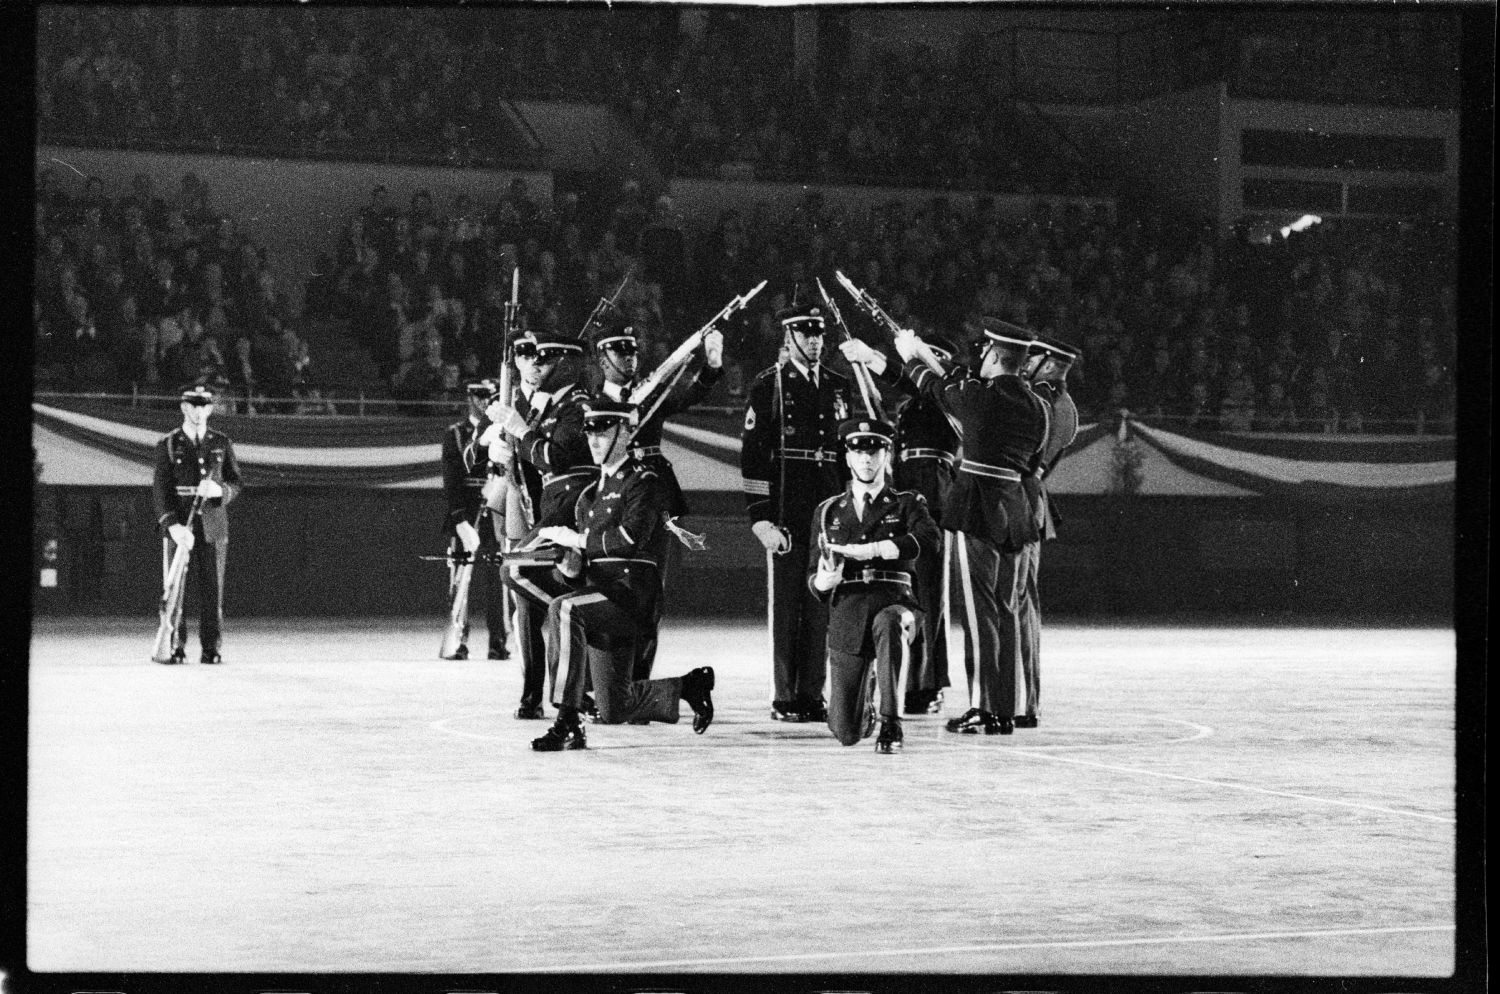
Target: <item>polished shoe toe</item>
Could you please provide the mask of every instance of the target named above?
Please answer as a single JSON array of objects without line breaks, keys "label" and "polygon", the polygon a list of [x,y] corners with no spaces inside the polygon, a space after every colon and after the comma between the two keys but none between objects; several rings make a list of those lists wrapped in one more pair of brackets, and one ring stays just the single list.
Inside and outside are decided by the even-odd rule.
[{"label": "polished shoe toe", "polygon": [[892,754],[902,751],[903,735],[899,722],[881,722],[880,732],[875,744],[875,751],[879,754]]},{"label": "polished shoe toe", "polygon": [[488,659],[493,660],[506,660],[510,658],[509,651],[503,648],[491,648],[488,652]]},{"label": "polished shoe toe", "polygon": [[1019,715],[1014,718],[1014,727],[1030,729],[1038,727],[1038,718],[1034,715]]},{"label": "polished shoe toe", "polygon": [[805,716],[795,708],[791,702],[781,701],[773,701],[770,714],[771,718],[776,721],[794,723],[802,722],[806,720]]},{"label": "polished shoe toe", "polygon": [[543,752],[587,749],[586,738],[583,726],[564,722],[559,720],[543,735],[531,741],[531,748],[535,751]]},{"label": "polished shoe toe", "polygon": [[200,664],[216,665],[222,664],[222,657],[218,652],[206,653],[200,657]]},{"label": "polished shoe toe", "polygon": [[521,720],[535,720],[544,719],[546,715],[543,707],[539,704],[527,705],[523,704],[515,710],[514,718]]},{"label": "polished shoe toe", "polygon": [[682,697],[694,711],[693,728],[695,733],[702,734],[711,723],[714,716],[714,709],[711,694],[715,681],[715,675],[712,667],[700,667],[691,671],[682,678]]}]

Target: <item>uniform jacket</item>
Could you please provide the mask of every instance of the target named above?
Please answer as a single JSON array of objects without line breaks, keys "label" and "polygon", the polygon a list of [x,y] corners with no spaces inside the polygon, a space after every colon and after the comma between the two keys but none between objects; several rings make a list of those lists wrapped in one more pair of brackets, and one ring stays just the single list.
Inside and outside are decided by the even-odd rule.
[{"label": "uniform jacket", "polygon": [[[898,603],[917,609],[913,593],[915,563],[919,556],[940,556],[940,533],[923,496],[913,491],[898,491],[887,486],[878,493],[863,521],[858,515],[851,484],[842,493],[822,501],[814,515],[814,540],[809,547],[808,586],[815,596],[829,603],[828,648],[855,654],[869,653],[871,619],[884,607]],[[843,560],[843,580],[830,591],[819,591],[813,584],[821,548],[828,544],[854,544],[892,540],[898,550],[898,559]],[[867,571],[904,575],[908,581],[903,584],[884,579],[864,579]]]},{"label": "uniform jacket", "polygon": [[943,510],[942,527],[987,539],[1003,550],[1013,552],[1039,537],[1032,504],[1021,481],[1011,481],[964,470],[965,465],[1000,468],[1026,477],[1034,467],[1046,434],[1047,406],[1017,374],[1005,374],[989,379],[980,378],[965,367],[949,364],[941,377],[916,358],[905,365],[906,375],[958,425],[962,446],[962,460]]},{"label": "uniform jacket", "polygon": [[476,426],[470,419],[466,418],[451,425],[445,430],[441,451],[443,489],[447,508],[443,529],[445,534],[452,536],[459,521],[475,522],[483,502],[481,491],[488,477],[489,469],[488,454],[484,447],[475,444],[475,439],[487,423],[481,417],[481,426]]},{"label": "uniform jacket", "polygon": [[160,531],[164,534],[171,524],[185,523],[195,498],[196,489],[202,479],[213,479],[223,487],[223,496],[204,501],[199,515],[204,539],[213,544],[228,542],[227,505],[238,495],[243,485],[231,441],[227,435],[207,428],[201,443],[196,445],[179,426],[157,442],[153,480],[153,503]]},{"label": "uniform jacket", "polygon": [[750,387],[741,442],[741,469],[750,523],[765,520],[786,528],[798,544],[809,540],[812,512],[825,497],[837,494],[848,475],[837,433],[839,423],[851,414],[848,379],[822,366],[817,387],[792,363],[788,362],[763,370]]},{"label": "uniform jacket", "polygon": [[915,490],[925,497],[934,518],[939,519],[955,474],[961,447],[956,428],[935,400],[923,394],[906,375],[898,356],[892,350],[887,356],[886,369],[878,378],[893,394],[897,432],[894,459],[894,482],[898,489]]},{"label": "uniform jacket", "polygon": [[573,524],[573,509],[579,494],[597,474],[582,429],[583,405],[590,395],[584,387],[576,383],[564,387],[549,396],[544,406],[527,408],[525,415],[529,428],[513,445],[521,464],[521,472],[536,515],[535,528]]},{"label": "uniform jacket", "polygon": [[[690,409],[704,398],[725,373],[722,366],[716,369],[705,365],[698,369],[695,375],[677,385],[646,422],[638,428],[631,446],[632,454],[655,470],[660,476],[667,495],[668,515],[674,517],[688,513],[689,508],[671,461],[660,451],[664,424],[669,417]],[[641,405],[642,415],[651,403],[650,399],[632,395],[627,401]],[[605,399],[614,399],[602,385],[596,396]]]},{"label": "uniform jacket", "polygon": [[599,590],[635,616],[638,624],[644,627],[651,624],[661,586],[661,568],[667,554],[669,534],[664,525],[666,494],[659,473],[632,456],[613,474],[600,480],[597,470],[593,481],[586,485],[576,504],[574,527],[583,536],[584,584]]}]

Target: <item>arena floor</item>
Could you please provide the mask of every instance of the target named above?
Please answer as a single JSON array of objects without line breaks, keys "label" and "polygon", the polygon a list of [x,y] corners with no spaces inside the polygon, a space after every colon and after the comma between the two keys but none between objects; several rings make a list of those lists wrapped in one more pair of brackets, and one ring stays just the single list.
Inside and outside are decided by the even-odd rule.
[{"label": "arena floor", "polygon": [[[1041,728],[1005,737],[956,737],[940,731],[942,716],[908,720],[905,754],[877,757],[869,742],[845,750],[822,729],[769,721],[764,631],[754,625],[670,623],[663,634],[658,673],[715,665],[718,719],[702,737],[678,726],[591,727],[588,752],[536,755],[526,745],[546,725],[511,718],[520,683],[517,663],[435,659],[442,621],[230,621],[223,668],[148,663],[154,620],[38,619],[30,669],[28,966],[35,971],[546,973],[570,972],[1441,975],[1454,970],[1454,650],[1450,630],[1049,626]],[[951,689],[944,717],[962,710],[963,688]]]}]

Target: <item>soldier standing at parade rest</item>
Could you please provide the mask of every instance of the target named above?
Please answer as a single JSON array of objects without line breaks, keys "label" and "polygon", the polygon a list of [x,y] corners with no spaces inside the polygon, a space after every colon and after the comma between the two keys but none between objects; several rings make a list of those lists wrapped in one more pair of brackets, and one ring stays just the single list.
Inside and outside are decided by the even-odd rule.
[{"label": "soldier standing at parade rest", "polygon": [[[922,394],[905,375],[896,353],[886,354],[853,337],[839,346],[848,362],[865,364],[883,383],[906,397],[896,414],[896,453],[893,470],[895,488],[920,492],[934,518],[940,520],[945,497],[952,484],[958,462],[959,439],[956,430],[937,403]],[[946,601],[944,588],[953,554],[951,541],[944,540],[940,555],[922,557],[916,564],[914,594],[922,609],[923,639],[906,686],[903,712],[907,714],[939,713],[943,703],[943,689],[950,685],[948,670]],[[932,353],[940,360],[951,361],[957,351],[947,339],[935,336],[924,340]]]},{"label": "soldier standing at parade rest", "polygon": [[895,347],[906,365],[906,373],[926,396],[932,397],[957,424],[964,456],[942,512],[941,525],[953,535],[956,564],[956,604],[950,608],[963,626],[970,708],[945,724],[947,731],[970,734],[1012,734],[1022,676],[1020,653],[1019,592],[1025,581],[1025,546],[1037,536],[1031,504],[1021,483],[1046,438],[1047,407],[1019,375],[1035,332],[992,317],[980,319],[985,341],[978,375],[948,361],[941,376],[917,357],[918,337],[907,328],[895,335]]},{"label": "soldier standing at parade rest", "polygon": [[[492,472],[487,450],[478,440],[488,423],[484,416],[485,409],[494,398],[497,388],[493,380],[483,380],[467,384],[468,416],[446,428],[441,449],[443,487],[447,510],[442,531],[449,540],[449,556],[457,559],[460,547],[464,555],[485,557],[474,564],[474,576],[484,576],[485,615],[488,637],[488,658],[494,660],[508,659],[505,593],[500,577],[498,533],[496,523],[485,504],[482,492]],[[466,618],[460,644],[452,659],[467,659],[469,626]]]},{"label": "soldier standing at parade rest", "polygon": [[1040,652],[1041,618],[1038,581],[1042,541],[1056,538],[1056,516],[1052,500],[1045,487],[1046,478],[1078,433],[1078,412],[1066,384],[1067,372],[1082,354],[1066,343],[1048,336],[1041,336],[1032,345],[1027,374],[1033,390],[1048,406],[1049,414],[1046,439],[1027,482],[1028,493],[1033,499],[1038,538],[1027,546],[1031,561],[1026,573],[1026,583],[1020,593],[1021,655],[1025,684],[1025,696],[1015,719],[1017,728],[1037,728],[1040,691]]},{"label": "soldier standing at parade rest", "polygon": [[[672,388],[672,392],[638,428],[630,447],[631,455],[657,472],[666,494],[668,522],[674,522],[690,510],[672,464],[661,450],[663,426],[667,418],[687,410],[702,400],[723,375],[723,337],[719,330],[709,330],[703,337],[704,364],[684,383]],[[639,386],[639,340],[634,328],[628,322],[618,321],[598,327],[593,336],[595,356],[604,379],[599,392],[600,399],[637,404],[651,404],[648,399],[633,394]],[[654,661],[656,645],[654,637],[641,647],[635,675],[637,679],[648,679]],[[665,561],[660,578],[665,590]]]},{"label": "soldier standing at parade rest", "polygon": [[586,738],[580,714],[587,706],[587,691],[591,684],[602,724],[678,722],[681,702],[686,701],[694,712],[693,730],[701,734],[713,720],[714,669],[700,666],[679,678],[636,680],[632,672],[638,641],[655,634],[656,604],[662,590],[658,574],[669,540],[664,521],[668,497],[659,474],[629,453],[629,437],[638,413],[632,404],[593,399],[586,405],[583,426],[598,474],[576,503],[574,524],[541,527],[536,537],[568,550],[556,571],[575,587],[553,599],[546,616],[548,667],[556,718],[552,728],[531,743],[535,751],[586,749]]},{"label": "soldier standing at parade rest", "polygon": [[[192,550],[189,570],[196,578],[200,610],[199,631],[202,664],[221,664],[224,580],[229,538],[227,507],[243,487],[231,440],[225,435],[206,426],[213,409],[214,393],[208,388],[199,384],[182,391],[180,403],[183,424],[157,441],[152,491],[154,508],[163,538],[163,574],[180,543]],[[178,601],[173,650],[166,662],[179,665],[185,661],[186,628],[181,622],[182,601]],[[186,523],[195,499],[202,498],[200,511],[190,528]]]},{"label": "soldier standing at parade rest", "polygon": [[786,335],[781,360],[757,376],[749,391],[742,437],[741,468],[751,529],[767,551],[773,688],[770,714],[775,721],[827,721],[823,690],[826,673],[827,606],[809,593],[805,580],[814,509],[822,500],[839,492],[846,471],[837,438],[837,427],[849,415],[848,382],[843,376],[819,364],[824,345],[825,317],[820,307],[791,305],[776,315]]},{"label": "soldier standing at parade rest", "polygon": [[[520,383],[519,409],[508,406],[505,398],[497,398],[485,411],[493,428],[481,434],[481,444],[488,446],[491,463],[502,467],[511,463],[513,454],[536,517],[531,532],[522,542],[529,541],[540,527],[571,524],[577,497],[595,475],[582,429],[583,405],[589,394],[580,382],[582,346],[577,340],[554,332],[527,332],[514,342],[513,352]],[[523,692],[515,717],[522,720],[546,718],[542,703],[547,652],[542,638],[545,613],[553,598],[567,588],[554,581],[551,565],[506,564],[501,578],[515,592],[517,639],[523,666]]]},{"label": "soldier standing at parade rest", "polygon": [[[815,595],[829,604],[827,643],[830,671],[828,725],[842,745],[852,745],[872,733],[877,712],[881,726],[875,751],[889,754],[902,749],[901,711],[915,646],[923,639],[922,610],[912,592],[916,562],[937,556],[941,537],[923,496],[915,491],[896,491],[886,484],[895,428],[880,420],[853,418],[839,427],[851,478],[842,494],[826,499],[814,514],[816,536],[807,582]],[[878,690],[878,707],[871,694],[871,675]]]}]

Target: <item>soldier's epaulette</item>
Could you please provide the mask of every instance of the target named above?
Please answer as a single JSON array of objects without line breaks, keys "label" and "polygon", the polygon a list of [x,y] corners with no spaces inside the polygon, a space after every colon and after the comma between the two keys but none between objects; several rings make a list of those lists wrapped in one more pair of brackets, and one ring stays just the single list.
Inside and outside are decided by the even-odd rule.
[{"label": "soldier's epaulette", "polygon": [[772,365],[761,371],[752,382],[757,384],[763,380],[767,380],[773,377],[780,367],[777,365]]},{"label": "soldier's epaulette", "polygon": [[900,497],[913,496],[921,502],[926,503],[925,496],[917,490],[910,490],[902,491],[892,488],[892,495],[899,498]]}]

